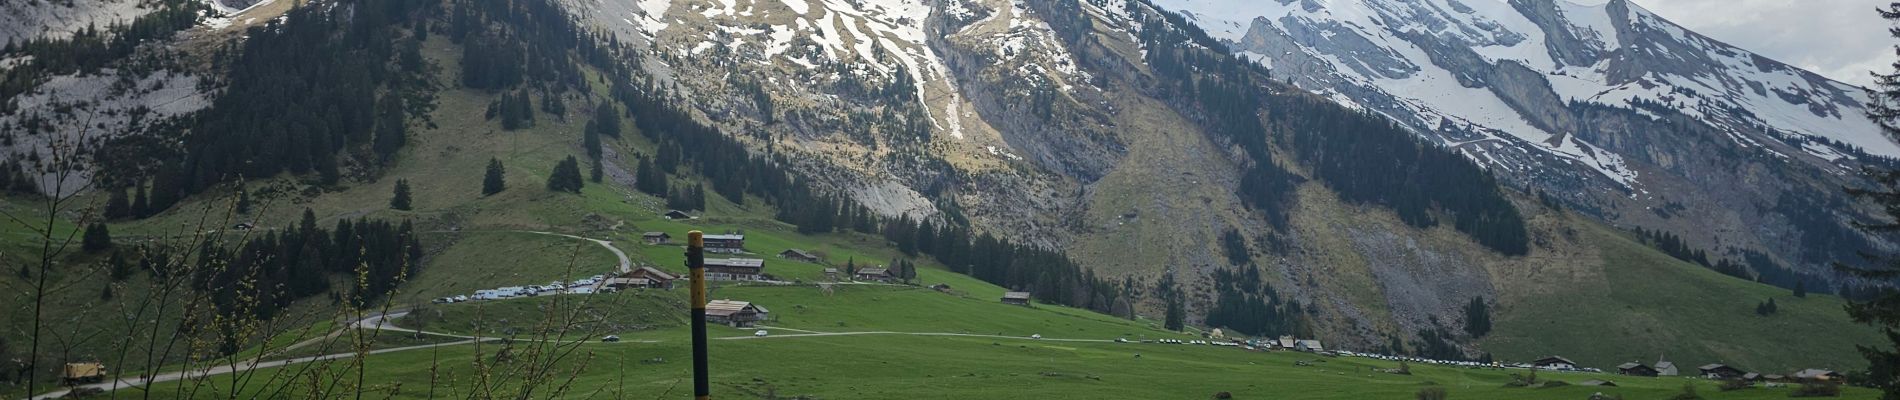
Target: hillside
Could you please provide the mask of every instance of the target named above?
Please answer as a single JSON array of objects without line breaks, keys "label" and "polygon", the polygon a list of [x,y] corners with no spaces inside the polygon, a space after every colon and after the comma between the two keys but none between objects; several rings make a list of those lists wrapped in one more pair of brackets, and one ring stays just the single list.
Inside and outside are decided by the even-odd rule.
[{"label": "hillside", "polygon": [[[752,330],[717,330],[718,394],[730,396],[897,397],[1196,397],[1222,390],[1250,397],[1405,397],[1426,386],[1444,386],[1459,398],[1580,398],[1599,391],[1641,398],[1665,397],[1692,383],[1713,398],[1783,398],[1787,388],[1718,393],[1713,382],[1558,373],[1564,381],[1614,379],[1620,388],[1505,389],[1516,371],[1414,365],[1411,377],[1377,372],[1396,363],[1206,346],[1113,343],[1114,338],[1194,338],[1162,328],[1173,323],[1235,335],[1315,337],[1340,350],[1515,361],[1560,354],[1597,369],[1661,356],[1685,366],[1722,362],[1757,371],[1866,368],[1851,346],[1880,342],[1873,330],[1848,321],[1839,298],[1819,291],[1805,298],[1671,257],[1588,206],[1513,185],[1507,173],[1417,137],[1411,128],[1284,83],[1280,72],[1241,62],[1181,19],[1146,3],[1040,1],[858,2],[749,1],[443,2],[363,0],[254,8],[242,15],[243,34],[215,23],[190,29],[173,43],[231,40],[230,53],[199,51],[173,67],[221,65],[191,91],[131,92],[205,97],[177,116],[106,141],[93,188],[55,216],[61,233],[82,230],[120,191],[175,198],[107,224],[120,246],[214,240],[237,250],[249,239],[304,238],[306,209],[315,228],[388,223],[416,244],[413,263],[362,260],[373,279],[346,262],[307,276],[295,252],[214,260],[265,265],[246,285],[197,289],[211,299],[252,296],[285,302],[270,312],[232,313],[227,305],[179,304],[198,319],[241,315],[230,331],[181,334],[192,349],[151,360],[113,361],[121,375],[222,365],[259,353],[281,360],[329,353],[312,347],[369,351],[361,382],[403,398],[483,390],[564,390],[557,397],[666,393],[685,375],[680,290],[431,305],[433,298],[610,273],[624,250],[634,264],[682,272],[680,246],[641,244],[642,232],[741,232],[781,285],[718,285],[713,297],[759,301],[776,315],[766,338],[751,339]],[[123,318],[76,318],[108,309],[133,310],[158,274],[138,273],[115,284],[115,299],[101,301],[107,253],[62,256],[54,314],[69,350],[46,363],[156,347],[118,344]],[[825,268],[888,264],[895,259],[919,263],[918,285],[819,285]],[[399,311],[398,325],[438,334],[361,342],[315,340],[343,326]],[[37,244],[24,226],[0,221],[0,260],[31,265]],[[501,379],[471,369],[503,344],[550,364],[518,363]],[[1463,332],[1473,300],[1493,309],[1488,336]],[[506,190],[483,194],[484,172],[493,160],[505,165]],[[550,190],[550,180],[571,156],[579,190]],[[512,380],[552,371],[577,378],[564,389]],[[1037,308],[998,305],[1001,292],[1035,290]],[[821,265],[771,257],[794,247],[825,255]],[[180,394],[178,398],[254,393],[259,384]],[[28,301],[9,298],[0,320],[23,320]],[[0,207],[38,213],[35,197],[11,196]],[[407,211],[389,206],[399,181],[412,192]],[[621,344],[548,342],[620,334]],[[1781,311],[1758,316],[1753,307],[1771,298]],[[662,219],[670,208],[690,211],[697,219]],[[423,352],[412,345],[470,342]],[[256,118],[276,109],[322,110]],[[18,329],[0,334],[12,346],[24,337]],[[325,291],[301,293],[310,281],[325,281]]]}]

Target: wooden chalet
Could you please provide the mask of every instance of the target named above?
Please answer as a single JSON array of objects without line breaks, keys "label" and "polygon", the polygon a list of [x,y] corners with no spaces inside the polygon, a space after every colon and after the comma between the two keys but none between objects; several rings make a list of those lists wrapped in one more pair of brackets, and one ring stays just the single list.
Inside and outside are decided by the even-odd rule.
[{"label": "wooden chalet", "polygon": [[643,241],[651,245],[655,245],[664,244],[670,242],[671,236],[664,232],[647,232],[643,234]]},{"label": "wooden chalet", "polygon": [[822,260],[817,255],[800,249],[788,249],[778,254],[779,257],[790,260],[812,263],[818,263]]},{"label": "wooden chalet", "polygon": [[864,281],[885,282],[893,279],[891,272],[887,268],[877,267],[859,268],[853,275],[853,280]]},{"label": "wooden chalet", "polygon": [[730,253],[735,254],[744,252],[744,235],[740,234],[719,234],[717,235],[704,235],[703,238],[705,247],[705,251],[717,253]]},{"label": "wooden chalet", "polygon": [[1651,377],[1656,377],[1659,373],[1655,368],[1636,362],[1631,362],[1617,366],[1618,374],[1630,376]]},{"label": "wooden chalet", "polygon": [[735,327],[752,327],[758,322],[767,320],[770,312],[764,308],[745,301],[719,300],[712,300],[705,305],[707,322],[723,324]]},{"label": "wooden chalet", "polygon": [[685,212],[678,210],[670,210],[662,215],[663,217],[671,220],[675,220],[692,219],[693,217],[689,214]]},{"label": "wooden chalet", "polygon": [[1005,304],[1024,306],[1030,306],[1031,293],[1027,292],[1006,292],[1000,300]]},{"label": "wooden chalet", "polygon": [[1719,364],[1710,364],[1698,367],[1701,376],[1707,379],[1725,380],[1734,379],[1739,379],[1748,373],[1737,368],[1717,363]]},{"label": "wooden chalet", "polygon": [[1577,369],[1578,364],[1564,357],[1558,356],[1549,356],[1534,361],[1531,363],[1534,368],[1562,370],[1568,370]]},{"label": "wooden chalet", "polygon": [[652,267],[643,266],[621,276],[609,278],[603,282],[602,286],[617,289],[653,288],[658,289],[672,289],[674,281],[680,278],[679,277]]},{"label": "wooden chalet", "polygon": [[734,258],[730,259],[705,259],[706,273],[706,279],[714,281],[751,281],[763,279],[764,260],[760,259]]}]

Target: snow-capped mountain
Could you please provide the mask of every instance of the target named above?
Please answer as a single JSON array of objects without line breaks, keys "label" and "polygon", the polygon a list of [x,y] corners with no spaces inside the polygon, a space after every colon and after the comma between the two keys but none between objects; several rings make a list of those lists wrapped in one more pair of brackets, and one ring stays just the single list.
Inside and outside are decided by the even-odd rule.
[{"label": "snow-capped mountain", "polygon": [[[1812,220],[1836,230],[1841,214],[1807,218],[1768,211],[1793,208],[1790,203],[1835,202],[1838,179],[1850,179],[1864,164],[1887,165],[1900,155],[1900,147],[1864,115],[1865,91],[1694,33],[1628,1],[1465,0],[1155,0],[1158,5],[1185,16],[1240,55],[1273,68],[1276,77],[1348,105],[1389,116],[1435,142],[1457,148],[1518,186],[1550,192],[1617,223],[1688,231],[1709,249],[1777,247],[1819,234],[1804,231],[1762,235],[1752,233],[1760,223]],[[1722,209],[1735,207],[1763,211],[1764,220]],[[1826,257],[1792,256],[1789,261],[1819,262]],[[1667,221],[1686,214],[1691,223]]]},{"label": "snow-capped mountain", "polygon": [[[1577,162],[1618,183],[1641,187],[1640,175],[1626,167],[1621,156],[1588,139],[1582,126],[1559,116],[1537,115],[1540,107],[1576,102],[1627,108],[1658,119],[1657,108],[1678,112],[1717,127],[1739,146],[1761,147],[1764,140],[1782,141],[1801,153],[1828,160],[1900,156],[1900,148],[1863,115],[1864,91],[1696,34],[1624,0],[1585,5],[1566,1],[1442,0],[1275,0],[1160,0],[1160,4],[1189,16],[1215,37],[1230,41],[1236,51],[1283,72],[1303,87],[1327,93],[1339,101],[1380,112],[1441,137],[1444,144],[1457,146],[1484,141],[1504,141]],[[1482,154],[1479,158],[1512,167]]]}]

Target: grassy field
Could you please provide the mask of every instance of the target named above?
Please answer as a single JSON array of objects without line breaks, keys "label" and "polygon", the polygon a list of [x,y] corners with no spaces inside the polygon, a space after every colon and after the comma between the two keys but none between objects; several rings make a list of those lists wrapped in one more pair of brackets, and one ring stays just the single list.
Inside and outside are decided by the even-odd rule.
[{"label": "grassy field", "polygon": [[[1708,399],[1787,399],[1790,388],[1758,388],[1722,393],[1714,382],[1687,378],[1637,378],[1595,374],[1543,372],[1538,378],[1571,384],[1552,388],[1506,388],[1522,371],[1411,365],[1411,375],[1388,374],[1398,363],[1287,352],[1255,352],[1225,347],[1108,342],[1117,337],[1188,338],[1131,322],[1054,306],[1021,307],[927,290],[869,286],[841,287],[828,296],[811,286],[727,287],[720,294],[754,301],[773,309],[772,337],[748,338],[750,331],[714,327],[711,349],[715,398],[764,398],[802,396],[813,398],[907,398],[930,399],[1005,398],[1095,399],[1112,398],[1204,398],[1225,390],[1237,398],[1406,399],[1424,387],[1443,387],[1456,399],[1582,399],[1599,392],[1634,399],[1669,398],[1691,384]],[[397,398],[469,395],[478,376],[512,370],[519,363],[547,362],[564,375],[538,390],[553,398],[682,397],[690,391],[689,336],[681,325],[628,334],[622,343],[578,342],[563,344],[513,343],[511,354],[541,354],[542,358],[497,362],[498,344],[458,346],[371,356],[363,383],[374,392]],[[534,315],[554,299],[536,298],[438,306],[445,320],[475,316]],[[623,316],[662,307],[684,314],[675,301],[619,301],[610,299],[597,304],[613,304]],[[568,297],[622,297],[650,300],[679,297],[679,291]],[[1010,337],[926,336],[901,333],[952,333],[999,334]],[[801,331],[898,333],[821,336]],[[1577,386],[1587,380],[1612,380],[1618,387]],[[1846,398],[1873,398],[1871,391],[1848,390]],[[494,384],[503,395],[522,388]],[[1056,339],[1094,339],[1100,342],[1065,341]],[[1027,339],[1034,332],[1049,339]],[[488,369],[474,367],[479,359]]]},{"label": "grassy field", "polygon": [[[1485,348],[1502,357],[1521,359],[1560,354],[1590,366],[1607,367],[1630,361],[1654,362],[1661,356],[1685,368],[1712,363],[1723,363],[1763,373],[1786,373],[1775,366],[1803,366],[1844,371],[1865,368],[1866,362],[1855,350],[1853,345],[1882,343],[1881,338],[1870,328],[1852,323],[1843,310],[1844,302],[1838,298],[1818,294],[1796,299],[1790,291],[1733,278],[1671,258],[1596,224],[1580,224],[1582,236],[1602,249],[1603,276],[1572,280],[1498,312],[1495,332],[1481,343]],[[1767,316],[1757,316],[1754,307],[1773,298],[1780,312]]]}]

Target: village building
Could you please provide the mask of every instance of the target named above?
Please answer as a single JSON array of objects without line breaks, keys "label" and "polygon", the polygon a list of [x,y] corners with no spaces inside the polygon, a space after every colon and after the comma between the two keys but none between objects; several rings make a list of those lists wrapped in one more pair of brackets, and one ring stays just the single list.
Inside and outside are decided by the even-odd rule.
[{"label": "village building", "polygon": [[777,254],[781,258],[796,261],[812,263],[818,263],[822,260],[817,255],[800,249],[789,249]]},{"label": "village building", "polygon": [[893,279],[890,272],[887,268],[877,267],[865,267],[857,270],[853,277],[854,280],[863,281],[886,282]]},{"label": "village building", "polygon": [[664,232],[647,232],[643,234],[643,241],[651,245],[656,245],[668,243],[671,239],[670,235]]},{"label": "village building", "polygon": [[1533,368],[1560,370],[1572,370],[1577,369],[1577,364],[1569,359],[1559,356],[1548,356],[1532,362]]},{"label": "village building", "polygon": [[736,258],[732,259],[705,259],[706,279],[714,281],[751,281],[763,279],[764,259],[753,259]]},{"label": "village building", "polygon": [[643,288],[662,289],[672,289],[675,282],[679,277],[652,267],[643,266],[620,276],[609,278],[602,282],[602,286],[618,290]]},{"label": "village building", "polygon": [[1677,376],[1680,374],[1677,366],[1672,362],[1659,360],[1653,367],[1658,373],[1658,376]]},{"label": "village building", "polygon": [[716,235],[703,235],[705,251],[719,253],[730,253],[735,254],[744,252],[744,235],[740,234],[720,234]]},{"label": "village building", "polygon": [[1720,380],[1737,379],[1747,374],[1746,372],[1733,367],[1717,363],[1719,364],[1710,364],[1698,367],[1701,376],[1707,379],[1715,379]]},{"label": "village building", "polygon": [[1282,336],[1273,345],[1281,349],[1294,349],[1297,345],[1297,339],[1291,336]]},{"label": "village building", "polygon": [[1316,353],[1325,352],[1325,349],[1319,340],[1297,340],[1295,343],[1294,349],[1299,351]]},{"label": "village building", "polygon": [[1844,377],[1840,374],[1830,370],[1820,369],[1804,369],[1793,374],[1794,379],[1801,382],[1833,382],[1837,383],[1843,381]]},{"label": "village building", "polygon": [[691,215],[685,212],[677,210],[670,210],[662,215],[663,217],[671,220],[676,220],[689,219],[693,218]]},{"label": "village building", "polygon": [[746,301],[718,300],[708,301],[705,307],[707,322],[712,323],[724,324],[735,327],[750,327],[759,322],[767,320],[769,316],[769,310]]},{"label": "village building", "polygon": [[1656,377],[1659,373],[1655,368],[1635,362],[1631,362],[1620,365],[1617,367],[1619,374],[1629,376]]},{"label": "village building", "polygon": [[1030,304],[1031,293],[1027,292],[1006,292],[1001,299],[1001,301],[1006,304],[1024,306],[1029,306]]}]

